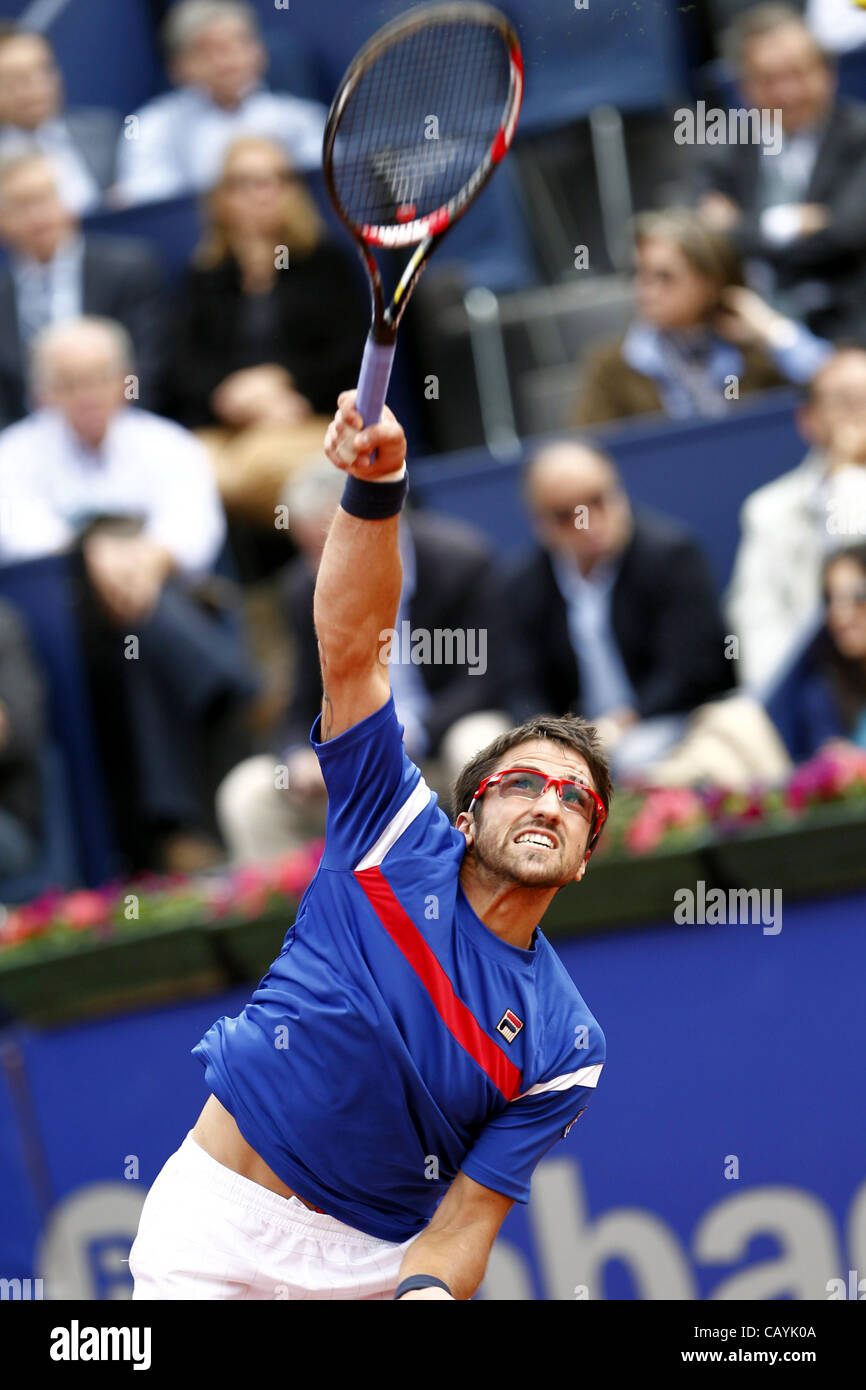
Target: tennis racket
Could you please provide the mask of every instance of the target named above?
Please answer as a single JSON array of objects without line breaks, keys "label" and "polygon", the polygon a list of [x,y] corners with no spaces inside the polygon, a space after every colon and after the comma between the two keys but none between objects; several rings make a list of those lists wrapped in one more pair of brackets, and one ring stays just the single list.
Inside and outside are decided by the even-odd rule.
[{"label": "tennis racket", "polygon": [[[373,318],[362,361],[355,405],[366,426],[380,420],[390,378],[399,324],[419,276],[445,234],[476,200],[513,141],[523,93],[523,62],[515,30],[495,8],[480,2],[419,5],[382,28],[362,47],[345,74],[330,109],[324,136],[322,171],[336,213],[357,244],[371,281]],[[387,307],[381,274],[373,251],[415,247]],[[344,445],[343,462],[352,463],[351,445]]]}]

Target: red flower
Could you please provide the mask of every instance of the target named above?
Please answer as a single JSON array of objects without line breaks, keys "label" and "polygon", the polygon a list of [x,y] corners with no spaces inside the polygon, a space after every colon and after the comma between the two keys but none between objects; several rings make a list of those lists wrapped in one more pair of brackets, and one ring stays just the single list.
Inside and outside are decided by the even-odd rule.
[{"label": "red flower", "polygon": [[101,923],[106,920],[109,905],[104,894],[91,890],[79,890],[67,896],[58,910],[58,916],[75,930],[83,930]]}]

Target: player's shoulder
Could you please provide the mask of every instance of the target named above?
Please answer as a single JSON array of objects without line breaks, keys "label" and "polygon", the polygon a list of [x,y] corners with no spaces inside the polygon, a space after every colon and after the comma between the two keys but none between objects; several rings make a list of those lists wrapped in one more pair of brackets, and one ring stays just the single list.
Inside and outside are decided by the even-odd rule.
[{"label": "player's shoulder", "polygon": [[606,1038],[603,1030],[562,961],[547,939],[539,931],[536,948],[543,952],[539,977],[538,1000],[544,1026],[544,1065],[555,1067],[579,1054],[582,1064],[599,1064],[604,1062],[606,1054]]}]

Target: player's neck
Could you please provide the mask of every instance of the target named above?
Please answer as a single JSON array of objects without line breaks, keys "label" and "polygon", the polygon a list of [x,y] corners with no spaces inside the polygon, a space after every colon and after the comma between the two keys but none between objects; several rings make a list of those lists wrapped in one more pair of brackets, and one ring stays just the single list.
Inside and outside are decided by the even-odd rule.
[{"label": "player's neck", "polygon": [[488,929],[508,944],[526,950],[531,950],[533,933],[558,888],[536,888],[490,876],[477,863],[474,858],[467,855],[460,869],[460,881],[471,908]]}]

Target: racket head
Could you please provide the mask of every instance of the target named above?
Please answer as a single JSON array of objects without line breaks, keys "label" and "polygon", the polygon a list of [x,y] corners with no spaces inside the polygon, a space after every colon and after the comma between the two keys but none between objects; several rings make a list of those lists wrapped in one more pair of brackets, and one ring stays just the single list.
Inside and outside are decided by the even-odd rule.
[{"label": "racket head", "polygon": [[323,141],[323,173],[335,212],[365,252],[369,246],[388,249],[412,246],[443,234],[471,205],[508,151],[513,140],[523,96],[523,62],[516,30],[498,10],[484,3],[421,4],[384,26],[364,45],[346,71],[330,109]]}]

